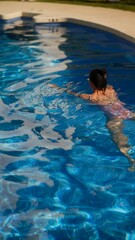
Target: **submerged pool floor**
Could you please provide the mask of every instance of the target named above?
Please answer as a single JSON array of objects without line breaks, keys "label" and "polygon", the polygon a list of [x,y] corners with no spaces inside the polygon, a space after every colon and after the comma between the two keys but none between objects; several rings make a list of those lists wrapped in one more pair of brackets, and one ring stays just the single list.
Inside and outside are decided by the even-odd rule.
[{"label": "submerged pool floor", "polygon": [[[0,239],[12,240],[74,240],[127,240],[135,238],[135,173],[128,170],[130,165],[126,157],[120,153],[117,147],[112,140],[110,133],[106,127],[107,117],[103,111],[97,106],[57,89],[51,88],[50,83],[79,92],[90,92],[87,79],[91,68],[107,68],[109,84],[113,85],[117,92],[119,97],[130,110],[135,111],[134,92],[135,83],[134,79],[135,73],[135,49],[133,44],[109,33],[96,29],[68,23],[61,24],[43,24],[26,26],[20,26],[1,32],[0,39],[1,52],[0,57],[1,64],[0,69],[0,92],[1,96],[0,105],[0,178],[1,184],[0,205],[1,209],[0,222]],[[124,120],[123,125],[123,132],[129,138],[129,142],[132,146],[132,155],[135,156],[135,143],[134,132],[135,122],[131,120]]]}]

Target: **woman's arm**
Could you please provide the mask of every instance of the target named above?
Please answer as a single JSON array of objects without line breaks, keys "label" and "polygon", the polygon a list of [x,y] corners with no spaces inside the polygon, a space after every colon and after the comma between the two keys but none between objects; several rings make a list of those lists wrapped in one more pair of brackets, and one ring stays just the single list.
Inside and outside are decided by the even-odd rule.
[{"label": "woman's arm", "polygon": [[68,93],[81,98],[86,100],[90,99],[90,94],[84,94],[73,92],[74,91],[67,90],[67,94]]},{"label": "woman's arm", "polygon": [[66,88],[62,88],[55,84],[49,84],[47,85],[53,88],[57,88],[55,89],[66,91]]},{"label": "woman's arm", "polygon": [[59,90],[63,90],[63,91],[73,95],[77,97],[79,97],[85,100],[90,100],[90,94],[82,94],[74,92],[70,90],[65,89],[67,88],[62,88],[58,86],[55,84],[50,84],[48,85],[54,88],[57,88]]}]

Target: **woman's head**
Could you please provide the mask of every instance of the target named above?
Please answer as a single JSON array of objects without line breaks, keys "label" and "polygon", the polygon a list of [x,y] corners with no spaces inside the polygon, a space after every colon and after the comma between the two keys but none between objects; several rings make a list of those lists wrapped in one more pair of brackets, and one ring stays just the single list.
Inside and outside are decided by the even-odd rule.
[{"label": "woman's head", "polygon": [[107,78],[106,80],[107,71],[104,69],[95,69],[91,71],[89,76],[89,80],[92,85],[95,91],[96,90],[100,90],[105,91],[107,86]]}]

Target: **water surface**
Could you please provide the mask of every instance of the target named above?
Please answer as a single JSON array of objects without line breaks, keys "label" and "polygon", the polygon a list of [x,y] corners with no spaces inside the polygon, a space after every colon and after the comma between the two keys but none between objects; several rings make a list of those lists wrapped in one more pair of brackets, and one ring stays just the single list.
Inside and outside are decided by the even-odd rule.
[{"label": "water surface", "polygon": [[[109,83],[113,85],[118,93],[119,97],[131,110],[135,110],[134,94],[135,80],[135,54],[134,45],[118,37],[106,32],[82,26],[66,23],[64,24],[45,24],[33,26],[20,26],[1,32],[0,41],[1,48],[0,59],[0,96],[0,179],[1,183],[0,206],[1,210],[0,221],[0,239],[13,240],[41,239],[56,240],[117,240],[127,240],[135,238],[135,173],[128,170],[129,162],[119,151],[113,142],[106,126],[107,117],[103,111],[97,106],[59,90],[49,87],[49,82],[72,90],[86,93],[90,92],[88,82],[89,70],[98,67],[107,68]],[[129,138],[129,142],[133,145],[132,154],[135,155],[134,121],[124,120],[124,132]]]}]

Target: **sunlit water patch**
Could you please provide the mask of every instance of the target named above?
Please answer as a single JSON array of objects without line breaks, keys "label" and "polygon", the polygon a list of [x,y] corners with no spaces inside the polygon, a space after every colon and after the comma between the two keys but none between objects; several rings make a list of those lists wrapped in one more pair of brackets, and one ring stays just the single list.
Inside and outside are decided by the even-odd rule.
[{"label": "sunlit water patch", "polygon": [[[107,68],[109,73],[109,83],[115,86],[121,100],[125,102],[128,108],[135,110],[134,96],[135,56],[134,45],[111,34],[91,28],[66,23],[66,24],[45,24],[25,27],[19,26],[1,33],[0,40],[1,49],[0,58],[0,96],[0,161],[1,165],[0,176],[1,187],[0,204],[1,211],[0,216],[0,239],[15,240],[41,240],[45,239],[52,240],[100,240],[127,240],[135,238],[135,173],[128,171],[129,162],[119,151],[113,142],[106,126],[106,114],[97,106],[68,94],[58,89],[50,88],[49,83],[57,84],[62,87],[81,92],[89,92],[88,78],[89,70],[98,67]],[[124,131],[132,145],[132,154],[134,155],[135,148],[134,127],[134,121],[124,120]]]}]

